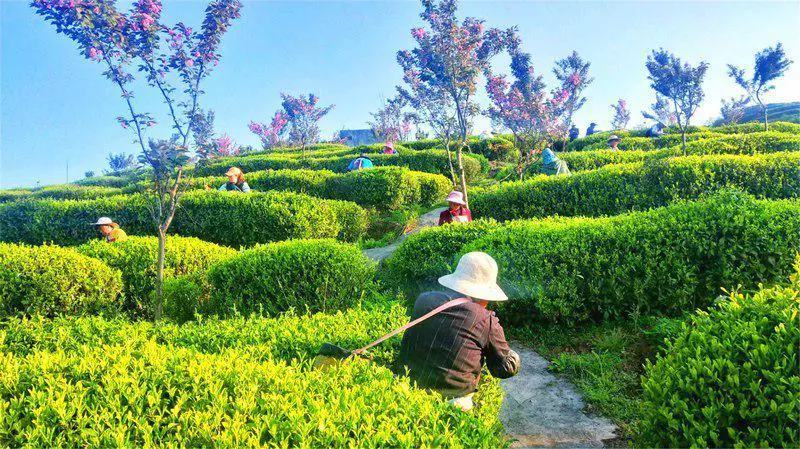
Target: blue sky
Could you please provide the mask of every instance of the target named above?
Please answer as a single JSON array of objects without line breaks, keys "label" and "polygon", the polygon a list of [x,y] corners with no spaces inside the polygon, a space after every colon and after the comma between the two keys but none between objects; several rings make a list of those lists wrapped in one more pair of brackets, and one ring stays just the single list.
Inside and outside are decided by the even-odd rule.
[{"label": "blue sky", "polygon": [[[706,83],[706,100],[694,122],[701,124],[718,115],[720,100],[740,93],[726,74],[726,63],[751,67],[755,51],[782,41],[791,60],[798,61],[770,95],[769,101],[800,100],[800,2],[772,3],[550,2],[462,2],[458,15],[485,18],[489,27],[518,26],[525,48],[549,85],[554,81],[551,72],[554,61],[576,50],[592,63],[594,82],[587,91],[588,102],[575,118],[582,131],[590,120],[609,128],[612,102],[626,98],[633,112],[632,126],[643,122],[639,111],[653,101],[643,62],[651,49],[663,47],[694,64],[704,59],[711,64]],[[222,40],[222,61],[205,85],[204,106],[217,112],[216,131],[227,133],[238,143],[256,145],[259,140],[246,129],[249,120],[267,120],[280,104],[279,93],[317,93],[323,103],[337,105],[321,124],[325,138],[342,128],[363,128],[382,98],[391,96],[402,75],[394,57],[398,50],[412,47],[409,29],[419,25],[419,2],[299,2],[246,1],[241,17]],[[0,89],[0,188],[65,182],[67,160],[71,180],[81,177],[85,170],[102,171],[108,152],[137,152],[130,132],[122,129],[113,118],[124,113],[124,105],[114,85],[100,76],[101,66],[84,59],[71,41],[56,32],[21,1],[0,0],[0,26],[2,59]],[[179,20],[199,27],[205,2],[166,0],[163,19],[167,24]],[[164,122],[164,105],[144,88],[138,88],[136,100],[140,109],[150,111]],[[489,128],[488,119],[476,122],[477,130]],[[157,135],[168,136],[168,128],[156,128]],[[507,71],[501,58],[495,71]]]}]

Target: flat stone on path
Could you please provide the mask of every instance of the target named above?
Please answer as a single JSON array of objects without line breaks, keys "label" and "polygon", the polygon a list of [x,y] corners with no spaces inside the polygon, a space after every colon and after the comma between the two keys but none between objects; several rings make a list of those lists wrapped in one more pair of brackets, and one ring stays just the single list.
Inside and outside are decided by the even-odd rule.
[{"label": "flat stone on path", "polygon": [[549,362],[534,351],[511,341],[512,348],[521,356],[521,370],[516,376],[501,381],[505,396],[499,417],[505,428],[507,434],[516,440],[513,444],[512,448],[541,447],[603,447],[603,441],[614,439],[617,428],[609,419],[584,414],[584,402],[574,386],[565,379],[557,377],[546,369]]},{"label": "flat stone on path", "polygon": [[401,236],[390,245],[382,247],[368,249],[363,251],[364,255],[377,262],[380,262],[389,257],[409,235],[419,232],[422,228],[437,226],[440,213],[446,209],[444,208],[438,208],[421,215],[418,219],[417,225],[415,228]]}]

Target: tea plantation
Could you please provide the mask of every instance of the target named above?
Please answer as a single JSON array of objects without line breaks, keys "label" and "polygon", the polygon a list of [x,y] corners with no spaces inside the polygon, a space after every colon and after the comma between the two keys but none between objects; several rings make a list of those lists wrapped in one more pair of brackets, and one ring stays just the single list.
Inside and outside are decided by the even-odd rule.
[{"label": "tea plantation", "polygon": [[[87,178],[72,184],[0,192],[0,447],[506,447],[512,444],[498,416],[504,396],[500,381],[485,374],[472,411],[461,412],[434,393],[416,387],[398,363],[399,335],[370,351],[370,355],[321,370],[311,366],[315,353],[325,341],[353,350],[408,322],[408,306],[466,253],[482,250],[498,260],[500,284],[511,299],[495,309],[509,337],[550,359],[552,371],[574,383],[594,412],[618,424],[620,444],[636,447],[800,447],[800,124],[777,122],[765,133],[760,123],[690,129],[685,153],[675,132],[652,140],[639,131],[621,132],[620,152],[605,149],[608,132],[573,140],[559,154],[574,173],[570,176],[539,176],[541,165],[535,161],[519,181],[514,145],[506,137],[472,138],[464,162],[474,222],[423,229],[404,239],[392,256],[377,265],[361,251],[387,245],[415,226],[419,215],[442,206],[453,185],[443,144],[433,139],[398,144],[398,155],[383,155],[381,146],[351,147],[327,144],[218,158],[191,166],[165,249],[164,321],[152,321],[158,243],[146,203],[147,171]],[[124,241],[106,244],[89,224],[101,216],[111,216],[130,236]],[[229,166],[241,167],[253,192],[246,194],[215,191]],[[346,165],[364,150],[376,167],[348,173]]]}]

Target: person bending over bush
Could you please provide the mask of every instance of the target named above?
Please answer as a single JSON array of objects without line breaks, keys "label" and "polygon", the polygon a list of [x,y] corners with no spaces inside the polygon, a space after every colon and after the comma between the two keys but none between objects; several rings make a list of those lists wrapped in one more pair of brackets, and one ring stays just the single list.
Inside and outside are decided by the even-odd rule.
[{"label": "person bending over bush", "polygon": [[438,282],[448,290],[422,293],[415,302],[411,319],[416,319],[452,300],[465,297],[471,301],[445,309],[406,331],[402,340],[399,360],[408,368],[410,377],[421,387],[439,392],[452,404],[465,411],[473,407],[472,398],[477,389],[484,359],[492,376],[499,378],[513,377],[519,371],[520,359],[517,353],[510,348],[505,338],[503,329],[494,313],[487,310],[488,302],[508,300],[507,296],[497,284],[498,267],[493,257],[481,252],[471,252],[461,257],[454,273],[439,278]]},{"label": "person bending over bush", "polygon": [[114,222],[108,217],[100,217],[92,226],[96,227],[108,243],[117,242],[121,242],[127,240],[127,234],[120,228],[118,224]]},{"label": "person bending over bush", "polygon": [[351,161],[347,167],[347,171],[356,171],[356,170],[372,168],[374,165],[373,161],[368,157],[366,155],[366,151],[362,150],[359,157]]},{"label": "person bending over bush", "polygon": [[541,173],[549,175],[571,175],[567,163],[559,158],[557,156],[550,148],[545,148],[542,152],[542,164]]},{"label": "person bending over bush", "polygon": [[452,191],[447,198],[449,205],[448,209],[440,213],[438,225],[440,226],[447,223],[464,223],[472,221],[471,211],[466,206],[462,192],[456,191]]},{"label": "person bending over bush", "polygon": [[[225,174],[229,180],[218,188],[219,191],[229,191],[247,193],[251,191],[251,190],[245,179],[243,171],[237,167],[231,167]],[[205,185],[206,190],[211,190],[211,186]]]},{"label": "person bending over bush", "polygon": [[619,150],[618,146],[621,141],[621,138],[616,135],[612,135],[608,138],[607,143],[608,144],[610,150],[618,151]]},{"label": "person bending over bush", "polygon": [[392,141],[387,141],[384,146],[383,149],[383,154],[391,155],[395,155],[399,153],[397,151],[394,147],[394,145]]}]

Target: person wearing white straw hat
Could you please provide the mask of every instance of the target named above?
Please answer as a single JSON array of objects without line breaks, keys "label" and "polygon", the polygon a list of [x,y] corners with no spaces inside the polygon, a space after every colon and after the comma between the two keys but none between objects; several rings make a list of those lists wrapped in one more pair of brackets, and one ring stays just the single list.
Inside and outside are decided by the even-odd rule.
[{"label": "person wearing white straw hat", "polygon": [[463,193],[459,191],[451,191],[446,200],[449,204],[448,208],[440,213],[438,225],[440,226],[449,223],[464,223],[472,221],[471,211],[467,208]]},{"label": "person wearing white straw hat", "polygon": [[127,235],[110,217],[100,217],[95,223],[91,223],[103,236],[107,242],[111,243],[114,242],[121,242],[127,239]]},{"label": "person wearing white straw hat", "polygon": [[620,137],[616,135],[612,135],[608,138],[607,142],[610,147],[610,150],[619,150],[618,146],[621,141]]},{"label": "person wearing white straw hat", "polygon": [[401,343],[400,360],[408,370],[410,376],[419,387],[439,392],[453,405],[465,411],[473,407],[472,398],[478,387],[482,367],[484,360],[492,376],[500,378],[512,377],[519,371],[520,361],[518,354],[510,348],[505,338],[503,329],[496,315],[486,308],[490,302],[507,301],[507,296],[497,284],[498,266],[492,257],[482,252],[470,252],[461,257],[454,273],[439,277],[438,282],[447,290],[423,292],[415,302],[411,318],[413,320],[451,301],[466,298],[464,302],[441,311],[406,331]]}]

